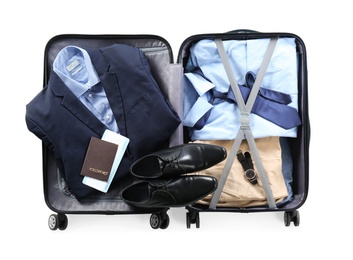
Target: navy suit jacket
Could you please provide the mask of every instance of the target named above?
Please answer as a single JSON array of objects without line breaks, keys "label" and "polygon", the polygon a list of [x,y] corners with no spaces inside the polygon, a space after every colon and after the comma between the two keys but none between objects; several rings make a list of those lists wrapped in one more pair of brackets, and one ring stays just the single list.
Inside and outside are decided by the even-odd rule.
[{"label": "navy suit jacket", "polygon": [[[113,182],[129,175],[129,169],[133,161],[142,156],[160,149],[165,146],[172,134],[180,124],[180,119],[160,90],[151,73],[148,62],[143,53],[137,48],[122,44],[115,44],[107,47],[86,49],[98,74],[105,91],[117,123],[120,133],[130,139],[129,145],[116,174]],[[26,121],[28,129],[38,137],[54,154],[58,167],[62,174],[71,193],[80,200],[97,191],[92,188],[81,183],[83,178],[80,174],[86,151],[91,137],[101,138],[107,127],[88,110],[64,84],[60,78],[51,70],[49,82],[42,90],[26,107]]]}]

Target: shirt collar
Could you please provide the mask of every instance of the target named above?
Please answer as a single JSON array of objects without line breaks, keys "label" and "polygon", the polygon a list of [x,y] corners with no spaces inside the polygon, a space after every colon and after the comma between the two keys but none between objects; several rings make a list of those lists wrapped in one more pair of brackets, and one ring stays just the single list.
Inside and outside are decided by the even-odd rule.
[{"label": "shirt collar", "polygon": [[86,50],[76,46],[67,46],[60,51],[56,57],[53,63],[53,70],[60,78],[69,89],[78,97],[85,93],[89,89],[100,81],[95,69],[92,64],[91,59]]}]

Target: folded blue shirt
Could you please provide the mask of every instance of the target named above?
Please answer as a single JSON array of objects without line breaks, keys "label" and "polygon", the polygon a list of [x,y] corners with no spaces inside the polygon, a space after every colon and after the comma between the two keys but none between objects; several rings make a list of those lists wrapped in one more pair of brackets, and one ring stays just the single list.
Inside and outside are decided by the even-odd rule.
[{"label": "folded blue shirt", "polygon": [[[214,40],[201,40],[191,47],[189,60],[186,66],[186,72],[184,75],[184,107],[183,124],[189,128],[191,140],[225,140],[234,139],[240,127],[240,111],[236,104],[228,102],[218,102],[211,104],[208,102],[210,98],[208,91],[213,88],[220,92],[227,92],[230,84],[216,46]],[[261,87],[290,95],[292,102],[288,105],[298,110],[297,54],[295,40],[294,38],[280,38],[277,43],[269,65],[261,85]],[[260,67],[270,39],[256,39],[254,40],[228,40],[223,42],[236,78],[238,85],[245,85],[245,74],[250,71],[256,74]],[[297,128],[285,129],[251,112],[250,117],[251,122],[250,127],[255,138],[270,136],[297,137]],[[198,120],[211,109],[210,115],[204,127],[198,130],[193,128]],[[201,70],[202,76],[198,73],[193,72],[196,70]]]}]

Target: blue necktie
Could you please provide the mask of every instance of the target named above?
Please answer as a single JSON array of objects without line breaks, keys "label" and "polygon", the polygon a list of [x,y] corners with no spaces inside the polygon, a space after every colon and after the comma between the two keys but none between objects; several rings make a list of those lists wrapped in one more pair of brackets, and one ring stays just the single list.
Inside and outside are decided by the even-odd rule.
[{"label": "blue necktie", "polygon": [[[294,108],[287,105],[292,102],[290,95],[280,92],[264,88],[260,88],[259,92],[254,104],[251,112],[285,129],[290,129],[301,124],[301,122],[298,111]],[[209,91],[211,97],[208,103],[213,104],[216,98],[229,102],[236,103],[236,99],[233,92],[229,86],[228,92],[223,93],[216,90],[214,88]],[[246,85],[238,85],[245,103],[250,95],[251,89],[255,81],[255,74],[249,71],[246,75]],[[211,109],[195,123],[194,128],[198,130],[202,129],[206,123],[211,111]],[[200,74],[200,71],[196,72]]]}]

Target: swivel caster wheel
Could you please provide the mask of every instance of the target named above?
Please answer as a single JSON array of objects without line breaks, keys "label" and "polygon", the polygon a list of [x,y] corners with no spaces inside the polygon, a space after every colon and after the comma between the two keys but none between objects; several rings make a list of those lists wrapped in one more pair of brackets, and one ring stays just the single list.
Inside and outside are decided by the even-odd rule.
[{"label": "swivel caster wheel", "polygon": [[169,226],[170,220],[170,219],[166,211],[162,211],[160,212],[156,212],[151,215],[150,220],[150,224],[153,229],[165,229]]},{"label": "swivel caster wheel", "polygon": [[294,224],[294,226],[299,226],[300,222],[300,216],[299,211],[295,210],[295,211],[284,212],[284,222],[285,226],[290,226],[290,222],[293,222]]},{"label": "swivel caster wheel", "polygon": [[199,228],[200,227],[200,223],[199,212],[190,211],[186,213],[186,220],[187,228],[189,229],[191,225],[192,224],[196,224],[196,228]]},{"label": "swivel caster wheel", "polygon": [[49,216],[48,223],[49,228],[54,231],[55,230],[59,229],[60,230],[64,230],[67,228],[68,224],[68,219],[66,215],[64,214],[60,214],[61,213],[57,214],[52,214]]}]

